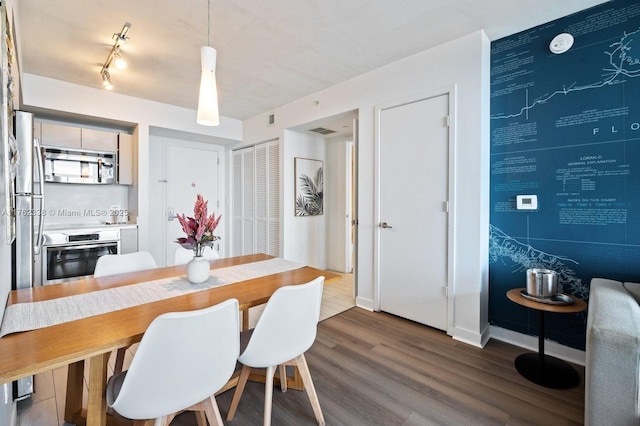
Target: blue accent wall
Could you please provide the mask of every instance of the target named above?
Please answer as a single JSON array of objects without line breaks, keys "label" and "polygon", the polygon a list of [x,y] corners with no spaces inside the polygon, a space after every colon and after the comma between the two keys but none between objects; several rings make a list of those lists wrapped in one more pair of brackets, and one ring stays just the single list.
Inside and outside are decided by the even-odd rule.
[{"label": "blue accent wall", "polygon": [[[526,287],[525,269],[539,267],[558,271],[561,291],[589,300],[589,281],[594,277],[640,282],[640,3],[636,0],[614,0],[609,2],[493,42],[491,48],[491,136],[489,318],[491,324],[526,334],[537,335],[537,314],[508,300],[505,294],[511,288]],[[546,314],[546,336],[562,344],[584,350],[587,311],[579,314]],[[550,42],[560,33],[570,33],[574,38],[574,44],[566,53],[555,54],[550,51]],[[516,210],[516,195],[538,196],[538,210]]]}]

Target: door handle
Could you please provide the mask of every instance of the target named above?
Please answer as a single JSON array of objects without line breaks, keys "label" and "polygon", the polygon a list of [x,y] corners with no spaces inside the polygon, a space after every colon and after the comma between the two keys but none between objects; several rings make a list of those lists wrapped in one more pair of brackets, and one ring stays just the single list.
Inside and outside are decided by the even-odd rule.
[{"label": "door handle", "polygon": [[381,222],[380,227],[384,229],[392,229],[392,226],[388,225],[387,222]]},{"label": "door handle", "polygon": [[176,216],[173,208],[168,208],[167,211],[167,219],[168,221],[172,221],[177,218],[177,214]]}]

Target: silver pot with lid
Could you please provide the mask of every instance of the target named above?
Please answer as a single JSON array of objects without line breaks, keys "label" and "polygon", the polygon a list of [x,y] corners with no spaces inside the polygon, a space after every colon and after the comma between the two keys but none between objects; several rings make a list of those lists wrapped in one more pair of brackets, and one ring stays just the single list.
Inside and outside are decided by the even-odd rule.
[{"label": "silver pot with lid", "polygon": [[527,275],[526,292],[531,296],[538,298],[550,298],[558,294],[558,275],[554,270],[534,268],[532,269],[527,269]]}]

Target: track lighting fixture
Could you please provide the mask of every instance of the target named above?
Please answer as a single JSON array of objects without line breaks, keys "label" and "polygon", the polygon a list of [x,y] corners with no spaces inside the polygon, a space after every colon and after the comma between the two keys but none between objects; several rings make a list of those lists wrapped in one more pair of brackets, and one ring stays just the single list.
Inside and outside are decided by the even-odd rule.
[{"label": "track lighting fixture", "polygon": [[128,39],[127,34],[131,26],[131,23],[125,23],[120,33],[114,33],[113,38],[115,41],[111,50],[100,71],[104,87],[108,90],[112,90],[113,88],[109,71],[109,68],[112,63],[119,69],[123,69],[126,67],[126,63],[123,58],[120,48]]}]

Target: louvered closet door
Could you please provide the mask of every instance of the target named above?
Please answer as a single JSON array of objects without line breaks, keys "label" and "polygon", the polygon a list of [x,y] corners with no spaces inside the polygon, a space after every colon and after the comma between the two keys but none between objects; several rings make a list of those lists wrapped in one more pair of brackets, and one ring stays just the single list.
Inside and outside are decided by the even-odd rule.
[{"label": "louvered closet door", "polygon": [[233,212],[232,235],[232,255],[237,256],[242,255],[243,245],[242,243],[243,239],[243,167],[242,161],[243,157],[243,151],[235,151],[233,154],[233,180],[232,184],[233,202],[232,206]]},{"label": "louvered closet door", "polygon": [[267,223],[268,225],[267,236],[268,240],[267,247],[267,253],[274,256],[280,256],[280,186],[279,141],[268,143],[267,151],[268,150],[268,211]]},{"label": "louvered closet door", "polygon": [[279,141],[258,144],[254,147],[242,149],[234,152],[233,157],[233,255],[241,255],[255,253],[265,253],[276,256],[280,255],[280,192]]},{"label": "louvered closet door", "polygon": [[256,246],[256,252],[279,256],[280,249],[279,238],[280,240],[279,193],[279,145],[277,141],[256,145],[255,150],[255,188]]},{"label": "louvered closet door", "polygon": [[255,206],[256,228],[256,236],[255,240],[256,246],[256,252],[261,253],[267,253],[267,228],[268,224],[267,220],[269,187],[269,177],[267,165],[268,150],[266,144],[262,144],[255,147]]},{"label": "louvered closet door", "polygon": [[253,148],[243,153],[242,164],[243,162],[243,206],[242,211],[243,219],[242,254],[250,254],[255,253],[255,204],[254,200],[255,192],[255,177],[254,173],[255,161]]},{"label": "louvered closet door", "polygon": [[247,148],[241,150],[235,151],[233,155],[233,206],[233,225],[232,234],[233,245],[232,252],[234,256],[254,253],[254,148]]}]

